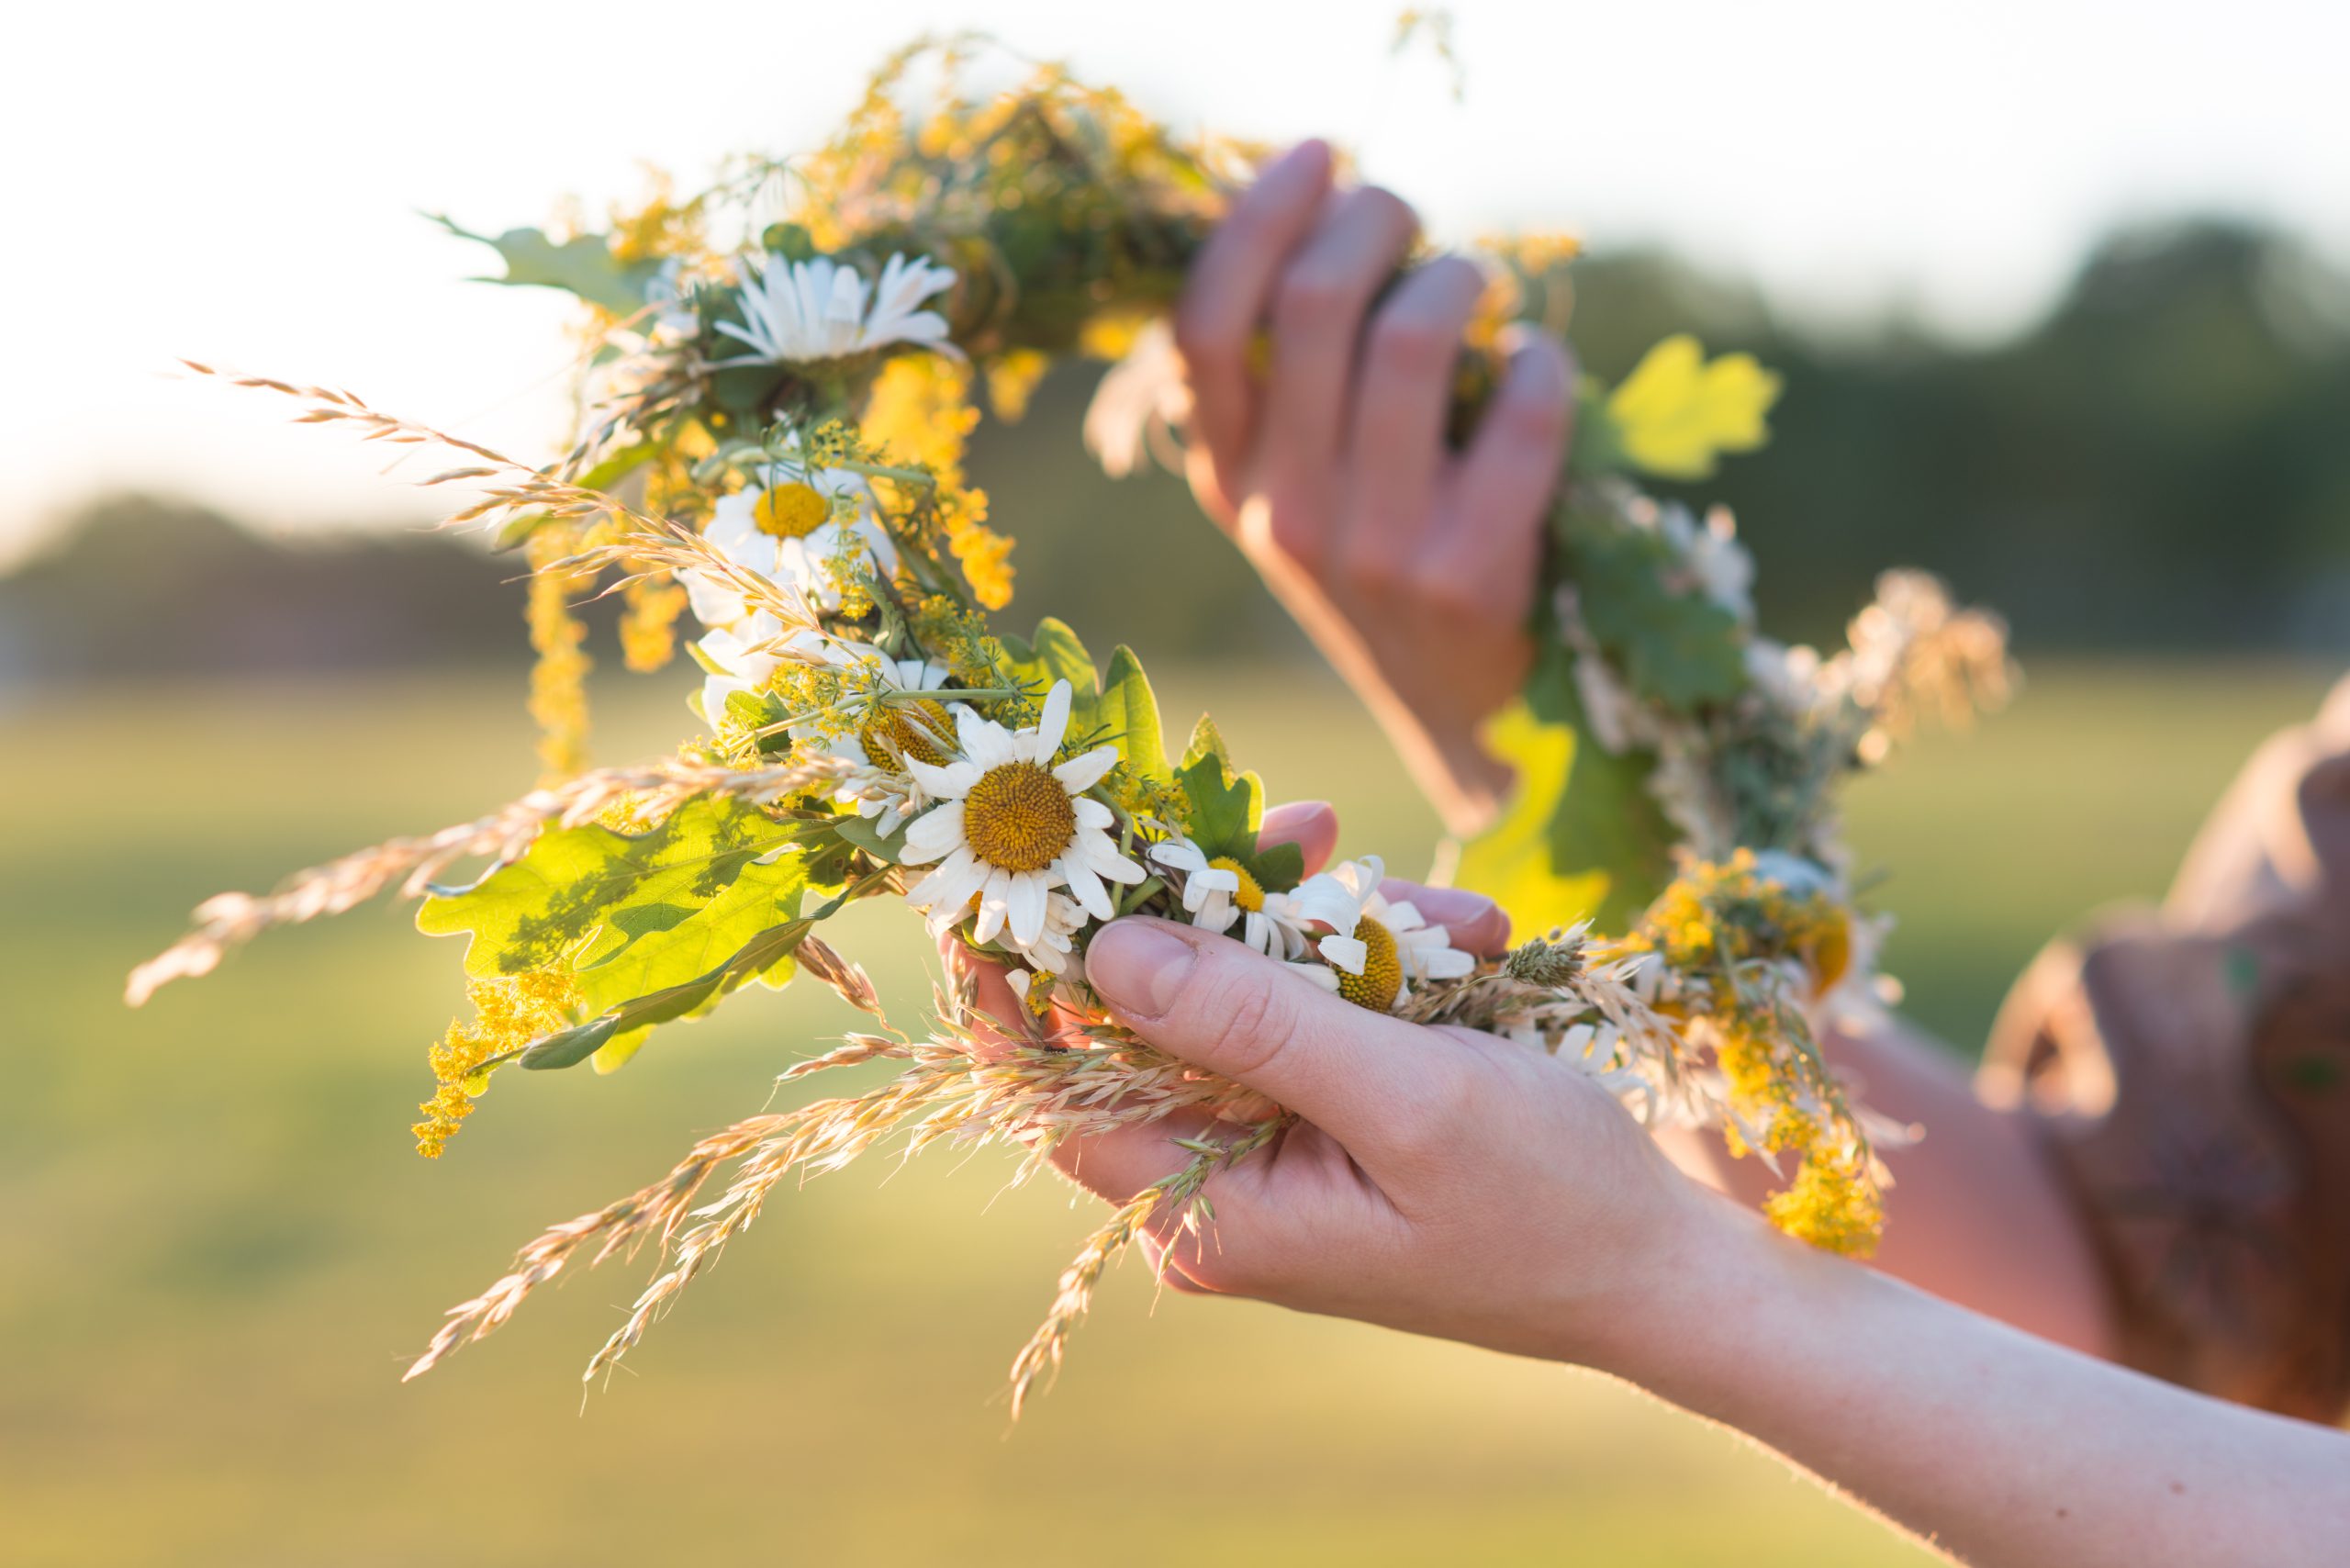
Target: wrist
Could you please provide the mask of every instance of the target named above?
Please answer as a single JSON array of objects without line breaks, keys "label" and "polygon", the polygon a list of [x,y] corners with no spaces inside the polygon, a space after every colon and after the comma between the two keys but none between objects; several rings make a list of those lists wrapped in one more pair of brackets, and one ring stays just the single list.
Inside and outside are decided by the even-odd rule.
[{"label": "wrist", "polygon": [[1376,713],[1421,789],[1438,811],[1448,833],[1460,839],[1472,838],[1486,830],[1499,815],[1516,781],[1515,770],[1483,746],[1481,722],[1435,727],[1397,700],[1380,702]]},{"label": "wrist", "polygon": [[1677,1403],[1689,1404],[1689,1392],[1711,1387],[1745,1353],[1737,1347],[1777,1332],[1767,1326],[1800,1310],[1802,1264],[1811,1256],[1808,1249],[1782,1236],[1749,1209],[1714,1191],[1690,1184],[1676,1192],[1673,1215],[1641,1245],[1633,1268],[1595,1319],[1576,1354],[1563,1357],[1618,1377]]}]

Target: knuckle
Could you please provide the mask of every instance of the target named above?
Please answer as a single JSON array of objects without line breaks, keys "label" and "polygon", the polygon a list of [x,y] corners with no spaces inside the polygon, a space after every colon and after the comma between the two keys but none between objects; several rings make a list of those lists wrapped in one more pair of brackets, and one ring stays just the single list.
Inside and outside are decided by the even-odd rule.
[{"label": "knuckle", "polygon": [[1457,338],[1449,323],[1420,312],[1391,309],[1381,316],[1372,328],[1369,353],[1374,374],[1424,381],[1449,375],[1456,353]]},{"label": "knuckle", "polygon": [[1347,280],[1334,270],[1320,265],[1300,264],[1286,272],[1275,289],[1274,318],[1277,329],[1282,332],[1317,334],[1340,327],[1349,302]]},{"label": "knuckle", "polygon": [[1199,1028],[1200,1047],[1208,1066],[1225,1075],[1246,1081],[1273,1061],[1281,1051],[1293,1021],[1293,1010],[1262,975],[1208,976],[1208,984],[1193,988],[1202,997]]},{"label": "knuckle", "polygon": [[1512,442],[1544,448],[1564,439],[1569,402],[1561,390],[1547,386],[1539,390],[1504,400],[1494,412],[1502,436]]},{"label": "knuckle", "polygon": [[1190,368],[1216,367],[1232,360],[1238,353],[1238,340],[1211,307],[1187,298],[1176,310],[1173,322],[1173,334],[1179,353]]},{"label": "knuckle", "polygon": [[1416,598],[1425,611],[1438,620],[1451,622],[1482,623],[1493,619],[1493,595],[1489,585],[1451,566],[1445,570],[1416,574]]},{"label": "knuckle", "polygon": [[1417,234],[1420,226],[1416,208],[1392,190],[1380,185],[1365,185],[1356,193],[1359,201],[1409,236]]},{"label": "knuckle", "polygon": [[1393,552],[1372,547],[1350,550],[1344,565],[1343,575],[1349,587],[1361,598],[1383,601],[1398,599],[1410,586],[1410,577]]}]

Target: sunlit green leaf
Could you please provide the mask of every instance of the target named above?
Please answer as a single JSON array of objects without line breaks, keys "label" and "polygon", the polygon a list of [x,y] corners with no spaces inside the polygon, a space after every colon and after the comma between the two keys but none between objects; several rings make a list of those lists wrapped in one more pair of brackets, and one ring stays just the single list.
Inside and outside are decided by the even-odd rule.
[{"label": "sunlit green leaf", "polygon": [[1165,754],[1160,715],[1153,690],[1137,657],[1123,644],[1114,650],[1104,676],[1097,712],[1101,722],[1108,726],[1125,761],[1136,775],[1164,783],[1173,778]]},{"label": "sunlit green leaf", "polygon": [[614,255],[605,236],[585,233],[557,243],[535,227],[514,229],[494,237],[468,231],[443,215],[426,215],[455,235],[493,246],[505,264],[504,276],[480,280],[515,286],[541,286],[560,288],[623,318],[641,310],[646,303],[645,289],[659,263],[653,258],[626,263]]},{"label": "sunlit green leaf", "polygon": [[1463,846],[1456,874],[1459,885],[1494,896],[1521,932],[1537,932],[1592,915],[1606,929],[1627,930],[1663,886],[1671,868],[1672,827],[1646,788],[1655,759],[1644,753],[1610,754],[1588,737],[1563,653],[1546,661],[1522,698],[1488,728],[1487,744],[1517,772],[1512,801],[1495,825]]}]

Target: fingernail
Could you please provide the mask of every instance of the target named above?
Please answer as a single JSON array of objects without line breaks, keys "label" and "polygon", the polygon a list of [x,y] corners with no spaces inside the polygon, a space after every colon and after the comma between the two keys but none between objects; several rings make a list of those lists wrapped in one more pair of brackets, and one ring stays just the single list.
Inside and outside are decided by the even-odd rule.
[{"label": "fingernail", "polygon": [[1084,960],[1086,979],[1119,1011],[1153,1019],[1163,1015],[1170,1009],[1197,956],[1192,946],[1160,923],[1147,919],[1119,919],[1101,931],[1088,946]]}]

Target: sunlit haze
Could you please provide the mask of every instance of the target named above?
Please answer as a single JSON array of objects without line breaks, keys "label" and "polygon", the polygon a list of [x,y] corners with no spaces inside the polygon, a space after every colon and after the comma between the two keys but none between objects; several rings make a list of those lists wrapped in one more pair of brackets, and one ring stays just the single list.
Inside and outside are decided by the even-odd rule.
[{"label": "sunlit haze", "polygon": [[[184,492],[269,524],[418,520],[429,508],[345,442],[282,428],[270,409],[165,375],[174,354],[351,386],[374,401],[533,454],[561,432],[567,354],[563,299],[468,284],[486,256],[419,220],[431,208],[487,230],[540,219],[565,192],[594,209],[638,188],[640,161],[695,177],[728,151],[811,146],[853,104],[871,63],[917,30],[984,25],[1026,53],[1061,57],[1175,120],[1270,139],[1330,134],[1453,239],[1497,226],[1571,227],[1602,246],[1662,240],[1711,267],[1754,275],[1784,308],[1841,321],[1897,310],[1948,332],[1982,336],[2030,319],[2098,232],[2127,217],[2206,209],[2282,220],[2339,255],[2350,251],[2350,119],[2339,77],[2350,51],[2350,7],[2311,0],[2246,0],[2223,7],[2147,2],[1455,6],[1467,97],[1458,107],[1432,58],[1390,59],[1393,6],[1211,4],[1159,8],[1019,0],[865,6],[772,4],[498,6],[413,0],[395,9],[286,5],[45,6],[12,19],[12,80],[0,109],[12,221],[0,263],[18,307],[0,435],[10,486],[0,511],[0,559],[94,491],[134,486]],[[611,72],[631,57],[646,66],[642,95]]]}]

